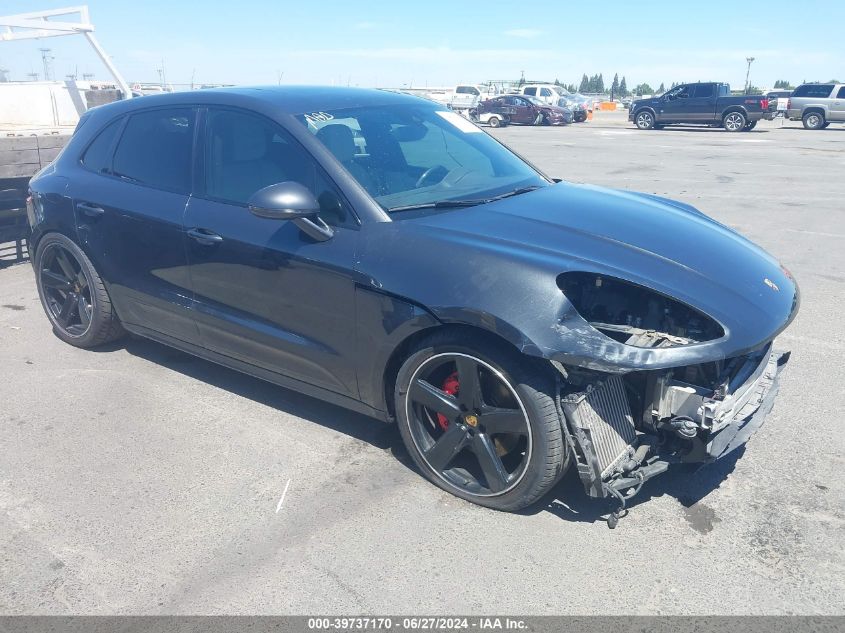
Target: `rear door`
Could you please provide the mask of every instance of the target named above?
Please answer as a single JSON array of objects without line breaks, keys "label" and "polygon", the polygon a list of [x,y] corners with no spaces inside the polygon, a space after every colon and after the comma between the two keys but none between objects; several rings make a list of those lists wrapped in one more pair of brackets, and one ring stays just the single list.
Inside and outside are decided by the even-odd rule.
[{"label": "rear door", "polygon": [[686,104],[688,115],[688,120],[695,122],[710,122],[716,119],[716,84],[712,83],[699,83],[691,86],[690,95]]},{"label": "rear door", "polygon": [[167,107],[134,112],[108,124],[86,149],[77,176],[70,180],[69,192],[74,201],[77,230],[84,249],[105,281],[120,318],[124,323],[141,327],[187,342],[197,342],[197,330],[192,317],[192,303],[182,222],[191,191],[192,158],[196,113],[192,107]]}]

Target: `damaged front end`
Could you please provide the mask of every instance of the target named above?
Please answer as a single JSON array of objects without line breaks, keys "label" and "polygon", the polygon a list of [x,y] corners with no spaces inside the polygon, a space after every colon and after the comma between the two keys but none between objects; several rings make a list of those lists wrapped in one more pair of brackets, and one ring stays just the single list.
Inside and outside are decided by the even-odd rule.
[{"label": "damaged front end", "polygon": [[[608,518],[609,526],[614,528],[629,499],[637,494],[645,481],[668,470],[672,463],[706,463],[718,460],[746,443],[771,409],[777,391],[779,375],[789,358],[789,353],[774,352],[770,341],[752,352],[731,358],[659,369],[612,373],[551,361],[559,375],[559,415],[583,485],[590,496],[616,499],[618,507]],[[659,349],[685,346],[716,339],[725,334],[720,324],[691,308],[672,299],[618,280],[574,273],[560,285],[583,319],[594,329],[625,347]]]}]

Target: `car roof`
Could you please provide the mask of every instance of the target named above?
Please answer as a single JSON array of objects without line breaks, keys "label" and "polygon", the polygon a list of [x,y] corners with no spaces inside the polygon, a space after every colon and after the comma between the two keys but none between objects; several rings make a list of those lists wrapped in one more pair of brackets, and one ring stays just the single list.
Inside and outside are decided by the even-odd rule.
[{"label": "car roof", "polygon": [[98,110],[108,108],[113,114],[119,110],[127,112],[144,108],[172,105],[187,105],[268,106],[282,114],[296,114],[319,111],[359,107],[408,103],[431,103],[431,101],[407,94],[385,90],[344,87],[318,86],[257,86],[253,87],[228,87],[149,95],[125,100],[102,106]]}]

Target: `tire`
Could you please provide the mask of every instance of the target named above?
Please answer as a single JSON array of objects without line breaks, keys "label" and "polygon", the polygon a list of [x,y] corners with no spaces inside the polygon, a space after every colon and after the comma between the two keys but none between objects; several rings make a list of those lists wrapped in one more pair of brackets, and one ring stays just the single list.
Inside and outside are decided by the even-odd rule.
[{"label": "tire", "polygon": [[[459,335],[453,332],[434,333],[413,349],[398,372],[394,394],[397,423],[405,446],[418,468],[427,479],[445,491],[476,504],[502,511],[516,511],[538,500],[561,478],[569,464],[569,452],[565,443],[554,399],[555,382],[551,367],[541,360],[526,357],[481,334]],[[474,373],[478,399],[468,390],[461,395],[460,383],[467,384]],[[491,432],[492,424],[504,425],[510,419],[503,433]],[[490,417],[490,403],[497,407],[496,411],[509,417]],[[437,407],[446,414],[427,407],[433,393]],[[471,411],[460,402],[481,403]],[[450,403],[444,407],[442,398]]]},{"label": "tire", "polygon": [[73,241],[58,233],[50,233],[41,239],[37,248],[34,261],[37,288],[42,305],[56,335],[67,344],[82,348],[93,348],[121,338],[125,333],[120,323],[104,284],[93,265],[85,254]]},{"label": "tire", "polygon": [[491,116],[489,120],[488,121],[488,125],[492,128],[496,128],[501,127],[502,123],[501,119],[497,116]]},{"label": "tire", "polygon": [[742,131],[745,127],[747,123],[747,119],[743,113],[737,111],[733,111],[726,114],[723,118],[722,125],[726,131],[734,133]]},{"label": "tire", "polygon": [[649,110],[643,110],[635,114],[635,124],[638,129],[643,130],[647,130],[654,129],[655,125],[655,118],[653,113]]},{"label": "tire", "polygon": [[822,128],[825,129],[829,127],[831,123],[826,121],[823,125]]},{"label": "tire", "polygon": [[803,114],[802,120],[804,128],[810,130],[816,130],[823,129],[826,121],[823,113],[816,111],[811,111]]},{"label": "tire", "polygon": [[757,121],[751,121],[747,123],[743,129],[744,131],[749,132],[753,130],[756,126],[757,125]]},{"label": "tire", "polygon": [[538,113],[533,123],[533,125],[541,125],[544,121],[544,117],[542,113]]}]

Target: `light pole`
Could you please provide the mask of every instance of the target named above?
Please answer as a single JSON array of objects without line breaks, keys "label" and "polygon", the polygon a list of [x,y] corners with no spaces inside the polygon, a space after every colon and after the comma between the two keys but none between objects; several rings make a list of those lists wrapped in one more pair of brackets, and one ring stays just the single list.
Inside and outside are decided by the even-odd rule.
[{"label": "light pole", "polygon": [[746,57],[747,65],[747,72],[745,86],[745,94],[749,94],[748,93],[750,86],[749,82],[750,72],[750,68],[752,63],[756,59],[753,57]]},{"label": "light pole", "polygon": [[51,63],[54,58],[51,54],[51,48],[40,48],[39,50],[41,53],[44,76],[44,81],[49,81],[51,78]]}]

